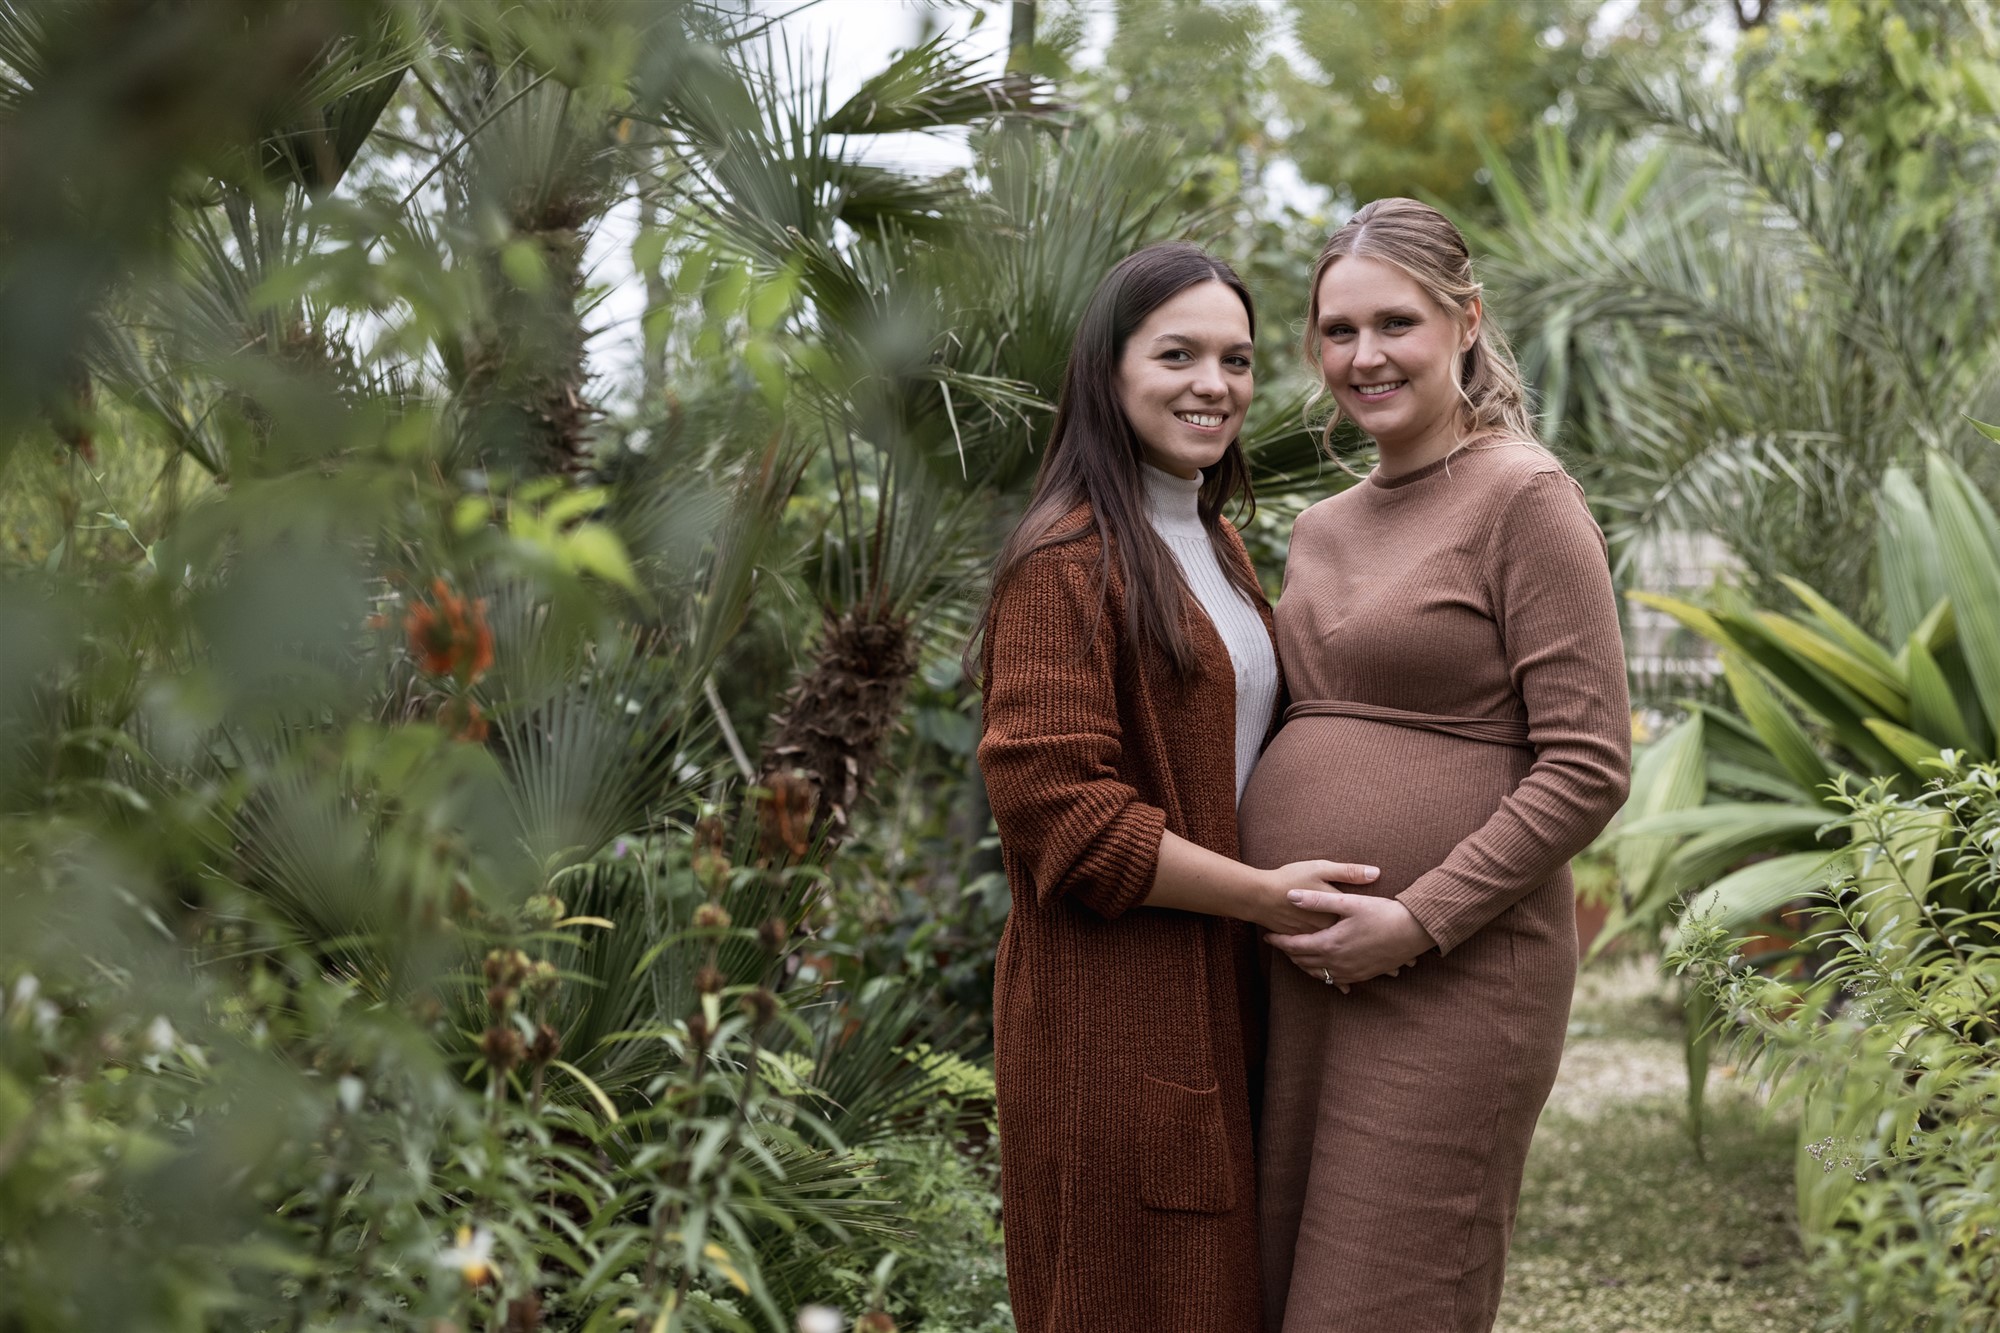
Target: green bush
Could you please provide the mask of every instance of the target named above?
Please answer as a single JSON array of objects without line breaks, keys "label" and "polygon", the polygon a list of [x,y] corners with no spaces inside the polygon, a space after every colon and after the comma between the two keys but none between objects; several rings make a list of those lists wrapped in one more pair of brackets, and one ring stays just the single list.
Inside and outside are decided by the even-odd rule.
[{"label": "green bush", "polygon": [[1776,1105],[1797,1109],[1802,1129],[1797,1174],[1800,1221],[1822,1281],[1841,1298],[1838,1326],[1857,1329],[1974,1330],[2000,1328],[2000,927],[2000,766],[1960,766],[1947,755],[1944,775],[1919,793],[1898,795],[1885,781],[1840,792],[1848,851],[1816,904],[1820,930],[1809,943],[1823,964],[1810,978],[1777,979],[1746,966],[1726,926],[1691,915],[1675,958],[1715,998],[1728,1029],[1773,1082]]}]

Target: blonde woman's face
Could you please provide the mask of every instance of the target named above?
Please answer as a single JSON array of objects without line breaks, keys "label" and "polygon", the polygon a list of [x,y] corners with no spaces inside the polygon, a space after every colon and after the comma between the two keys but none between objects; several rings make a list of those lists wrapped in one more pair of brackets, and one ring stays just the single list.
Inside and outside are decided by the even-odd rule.
[{"label": "blonde woman's face", "polygon": [[1455,433],[1462,405],[1457,380],[1462,354],[1476,339],[1479,313],[1476,301],[1468,320],[1454,319],[1441,310],[1418,283],[1401,269],[1381,260],[1350,256],[1335,261],[1322,276],[1317,296],[1321,370],[1327,387],[1342,411],[1386,451],[1401,451],[1437,440],[1441,433]]}]

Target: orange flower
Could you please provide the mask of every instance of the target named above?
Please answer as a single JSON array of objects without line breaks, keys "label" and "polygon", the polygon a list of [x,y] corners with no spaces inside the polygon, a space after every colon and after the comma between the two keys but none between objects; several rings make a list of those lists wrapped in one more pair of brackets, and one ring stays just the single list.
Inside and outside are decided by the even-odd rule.
[{"label": "orange flower", "polygon": [[428,674],[451,677],[468,686],[476,682],[493,664],[493,634],[486,620],[484,599],[469,602],[453,592],[441,577],[432,583],[434,603],[416,600],[404,622],[411,654]]},{"label": "orange flower", "polygon": [[476,744],[486,741],[490,730],[489,723],[478,704],[470,699],[451,699],[444,704],[438,715],[439,724],[456,739]]}]

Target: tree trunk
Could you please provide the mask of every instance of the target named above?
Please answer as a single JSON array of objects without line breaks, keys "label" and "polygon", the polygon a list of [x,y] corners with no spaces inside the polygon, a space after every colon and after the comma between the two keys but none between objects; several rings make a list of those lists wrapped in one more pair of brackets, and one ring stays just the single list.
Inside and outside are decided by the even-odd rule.
[{"label": "tree trunk", "polygon": [[847,836],[851,814],[866,794],[880,760],[881,746],[896,722],[917,661],[909,624],[900,618],[876,619],[854,611],[827,619],[813,665],[785,695],[764,750],[759,783],[767,787],[805,782],[814,799],[810,834],[835,846]]},{"label": "tree trunk", "polygon": [[483,260],[494,299],[492,321],[469,351],[461,401],[467,412],[466,426],[489,466],[502,465],[524,475],[578,472],[587,464],[590,429],[597,410],[586,398],[585,328],[578,304],[583,288],[583,237],[573,226],[517,230],[509,242],[528,242],[540,266],[543,280],[531,286],[520,285],[502,268],[498,249]]},{"label": "tree trunk", "polygon": [[1024,72],[1033,50],[1036,15],[1036,0],[1013,0],[1011,11],[1009,54],[1006,69],[1013,73]]}]

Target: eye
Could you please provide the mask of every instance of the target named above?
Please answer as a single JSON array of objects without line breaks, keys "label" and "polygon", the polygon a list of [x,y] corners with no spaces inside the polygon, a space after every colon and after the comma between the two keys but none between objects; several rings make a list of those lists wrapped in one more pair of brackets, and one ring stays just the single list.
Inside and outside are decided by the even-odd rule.
[{"label": "eye", "polygon": [[1322,337],[1330,339],[1340,339],[1352,335],[1353,331],[1351,326],[1343,322],[1333,322],[1322,327]]},{"label": "eye", "polygon": [[1415,321],[1402,316],[1393,316],[1383,322],[1385,331],[1401,331],[1414,326]]},{"label": "eye", "polygon": [[1236,368],[1249,369],[1252,363],[1250,357],[1238,353],[1225,358],[1226,364]]},{"label": "eye", "polygon": [[1191,361],[1192,357],[1190,353],[1184,349],[1169,349],[1161,355],[1161,360],[1176,363]]}]

